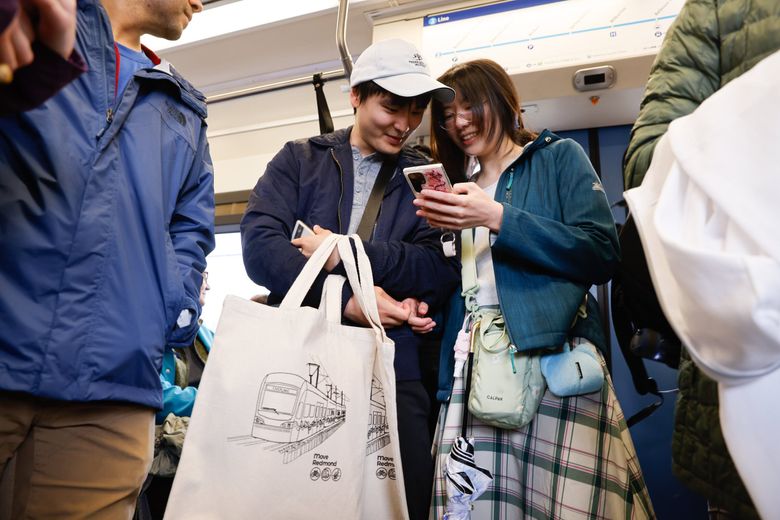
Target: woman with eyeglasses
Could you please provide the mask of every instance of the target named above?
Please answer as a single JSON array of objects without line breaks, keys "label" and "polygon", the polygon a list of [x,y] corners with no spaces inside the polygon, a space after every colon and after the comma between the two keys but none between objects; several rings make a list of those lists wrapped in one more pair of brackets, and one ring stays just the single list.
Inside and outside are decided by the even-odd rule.
[{"label": "woman with eyeglasses", "polygon": [[[444,165],[454,183],[452,194],[424,190],[414,204],[432,226],[472,233],[476,272],[475,306],[501,315],[510,342],[523,356],[559,351],[565,342],[589,352],[605,376],[599,390],[585,395],[558,397],[547,388],[531,422],[520,428],[508,429],[487,425],[469,413],[465,416],[465,438],[474,438],[475,464],[492,472],[494,480],[474,503],[471,519],[563,518],[570,519],[615,518],[654,518],[653,509],[628,429],[599,349],[606,348],[595,301],[586,296],[591,285],[608,282],[619,259],[619,247],[612,215],[603,189],[585,153],[578,144],[546,130],[538,135],[523,128],[519,97],[508,75],[499,64],[488,60],[476,60],[453,67],[438,79],[458,93],[452,103],[432,103],[432,146],[436,159]],[[462,435],[465,403],[464,376],[469,370],[456,370],[454,348],[463,352],[464,332],[471,326],[461,287],[453,296],[447,309],[441,358],[438,397],[443,402],[435,440],[436,470],[431,518],[441,519],[447,510],[445,465],[455,437]],[[462,477],[450,475],[451,483]]]}]

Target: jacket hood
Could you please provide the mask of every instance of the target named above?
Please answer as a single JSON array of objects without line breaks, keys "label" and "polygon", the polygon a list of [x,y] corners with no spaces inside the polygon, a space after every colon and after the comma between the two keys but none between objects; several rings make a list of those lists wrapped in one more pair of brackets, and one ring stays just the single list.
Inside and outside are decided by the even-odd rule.
[{"label": "jacket hood", "polygon": [[204,121],[207,116],[207,112],[206,97],[188,81],[175,69],[171,63],[164,59],[152,69],[146,69],[136,72],[136,77],[145,78],[152,80],[166,80],[172,83],[176,88],[180,101],[194,111]]},{"label": "jacket hood", "polygon": [[529,154],[563,139],[546,128],[538,136],[535,140],[528,144],[524,149],[523,154]]}]

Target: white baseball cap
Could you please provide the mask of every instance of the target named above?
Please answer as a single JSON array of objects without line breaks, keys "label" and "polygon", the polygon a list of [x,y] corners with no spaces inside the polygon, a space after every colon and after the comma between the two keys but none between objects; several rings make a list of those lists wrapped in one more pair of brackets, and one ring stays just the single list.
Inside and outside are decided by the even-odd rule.
[{"label": "white baseball cap", "polygon": [[673,121],[654,149],[651,165],[641,185],[625,193],[648,257],[648,264],[663,310],[699,368],[718,382],[720,422],[728,450],[759,513],[764,518],[776,517],[780,502],[780,445],[777,441],[780,425],[780,245],[776,227],[780,217],[777,165],[780,161],[780,126],[780,104],[776,102],[780,79],[780,50],[709,97],[691,114]]},{"label": "white baseball cap", "polygon": [[350,86],[354,87],[365,82],[372,81],[389,92],[402,97],[413,97],[432,92],[434,97],[443,102],[449,102],[454,99],[455,91],[451,88],[432,78],[429,70],[422,56],[414,45],[402,39],[389,39],[374,43],[362,52],[354,64],[350,80]]}]

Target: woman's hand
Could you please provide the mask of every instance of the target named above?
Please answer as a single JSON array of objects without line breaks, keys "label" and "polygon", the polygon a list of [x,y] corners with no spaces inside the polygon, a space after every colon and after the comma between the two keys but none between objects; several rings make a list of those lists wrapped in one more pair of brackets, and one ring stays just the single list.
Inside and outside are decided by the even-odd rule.
[{"label": "woman's hand", "polygon": [[[306,258],[310,258],[326,237],[332,234],[332,232],[317,225],[313,227],[314,235],[307,236],[298,238],[291,241],[292,245],[298,248]],[[334,248],[324,267],[327,272],[331,272],[340,261],[340,255],[337,248]]]},{"label": "woman's hand", "polygon": [[503,205],[490,197],[474,182],[454,184],[452,193],[447,193],[430,190],[422,190],[421,195],[412,202],[419,208],[416,213],[418,216],[426,218],[432,227],[459,230],[483,226],[488,228],[495,233],[499,233],[503,214]]}]

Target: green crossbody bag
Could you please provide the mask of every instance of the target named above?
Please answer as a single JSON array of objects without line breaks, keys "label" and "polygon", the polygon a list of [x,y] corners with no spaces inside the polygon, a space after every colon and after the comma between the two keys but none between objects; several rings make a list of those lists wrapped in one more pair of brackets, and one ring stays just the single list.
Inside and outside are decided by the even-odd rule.
[{"label": "green crossbody bag", "polygon": [[522,428],[532,420],[537,411],[546,387],[540,364],[540,354],[518,351],[511,342],[504,318],[498,308],[478,307],[475,296],[478,289],[472,230],[462,230],[462,265],[463,293],[470,316],[473,356],[473,364],[470,371],[467,405],[469,412],[482,422],[499,428],[510,429]]},{"label": "green crossbody bag", "polygon": [[483,422],[500,428],[511,429],[522,428],[532,420],[537,411],[546,387],[540,364],[540,355],[520,352],[511,343],[503,318],[498,310],[494,312],[483,309],[477,312],[481,315],[475,324],[474,355],[470,393],[468,403],[469,412]]}]

